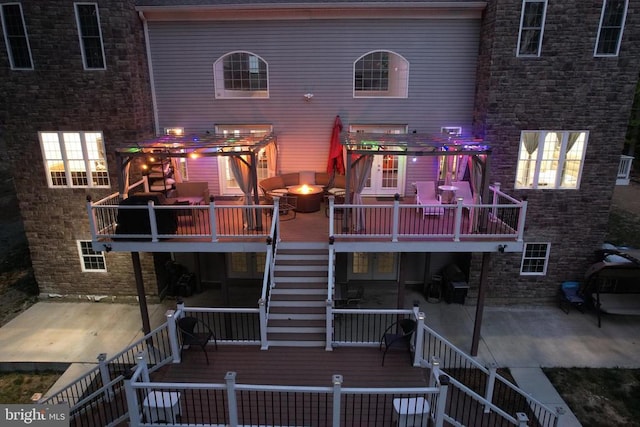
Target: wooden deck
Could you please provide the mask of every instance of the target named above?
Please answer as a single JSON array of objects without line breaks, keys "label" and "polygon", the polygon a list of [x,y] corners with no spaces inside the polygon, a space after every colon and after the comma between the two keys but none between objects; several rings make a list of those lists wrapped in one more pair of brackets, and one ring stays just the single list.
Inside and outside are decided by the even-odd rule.
[{"label": "wooden deck", "polygon": [[385,367],[381,366],[382,353],[378,348],[364,347],[348,347],[338,348],[328,352],[322,348],[272,347],[267,350],[261,350],[256,346],[219,346],[217,350],[211,344],[207,349],[211,364],[207,365],[203,351],[199,347],[183,350],[182,363],[165,366],[152,375],[152,380],[166,382],[211,383],[223,383],[226,372],[236,372],[238,384],[288,385],[295,386],[330,386],[333,374],[343,375],[343,387],[427,387],[429,370],[411,366],[408,354],[402,351],[390,351],[385,358]]}]

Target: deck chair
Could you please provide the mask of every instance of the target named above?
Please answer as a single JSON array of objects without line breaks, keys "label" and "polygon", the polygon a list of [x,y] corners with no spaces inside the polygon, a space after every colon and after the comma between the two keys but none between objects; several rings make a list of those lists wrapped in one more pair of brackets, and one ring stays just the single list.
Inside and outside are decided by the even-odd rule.
[{"label": "deck chair", "polygon": [[444,208],[439,206],[425,206],[428,205],[440,205],[441,201],[436,192],[435,181],[419,181],[415,183],[416,191],[416,203],[421,206],[423,213],[423,217],[427,215],[444,215]]},{"label": "deck chair", "polygon": [[457,188],[455,196],[457,198],[463,198],[463,204],[473,204],[474,200],[469,181],[458,181],[450,183]]},{"label": "deck chair", "polygon": [[579,311],[583,313],[584,311],[584,298],[579,295],[579,282],[563,282],[560,287],[560,291],[559,304],[560,308],[567,314],[569,313],[569,307],[573,306]]},{"label": "deck chair", "polygon": [[209,363],[208,355],[205,347],[208,345],[209,341],[213,339],[216,350],[217,348],[217,339],[210,327],[200,320],[194,317],[185,316],[178,320],[177,325],[181,335],[182,341],[180,351],[182,354],[182,349],[186,346],[198,345],[203,350],[208,365]]},{"label": "deck chair", "polygon": [[406,350],[409,355],[410,363],[412,363],[411,342],[417,325],[415,321],[411,319],[403,319],[394,323],[386,329],[380,341],[379,349],[382,350],[384,345],[384,351],[382,361],[382,365],[383,367],[387,351],[391,349]]}]

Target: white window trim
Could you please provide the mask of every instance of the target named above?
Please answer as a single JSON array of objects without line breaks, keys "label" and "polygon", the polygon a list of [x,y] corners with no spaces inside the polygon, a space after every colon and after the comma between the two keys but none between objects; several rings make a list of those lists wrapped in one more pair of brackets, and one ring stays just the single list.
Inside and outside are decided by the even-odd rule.
[{"label": "white window trim", "polygon": [[[352,71],[352,86],[353,98],[392,98],[401,99],[408,98],[409,77],[410,69],[410,64],[408,60],[401,55],[393,51],[381,49],[370,51],[362,55],[353,62]],[[401,83],[405,86],[399,95],[374,94],[375,91],[360,91],[356,90],[355,74],[357,62],[366,56],[378,52],[385,52],[398,58],[406,65],[405,78]],[[389,82],[391,82],[392,77],[389,75]]]},{"label": "white window trim", "polygon": [[[523,0],[522,5],[518,39],[516,53],[516,57],[531,58],[540,57],[546,19],[547,4],[547,0]],[[535,3],[544,3],[544,7],[541,25],[540,30],[540,37],[538,41],[537,54],[521,54],[520,51],[525,11],[525,3]]]},{"label": "white window trim", "polygon": [[[526,242],[523,249],[520,271],[520,275],[525,276],[545,276],[547,273],[548,264],[551,245],[549,242]],[[534,259],[534,257],[525,257],[527,251],[526,250],[528,245],[546,245],[547,250],[545,254],[543,272],[523,272],[523,270],[525,259]],[[539,257],[535,257],[535,259],[540,259]]]},{"label": "white window trim", "polygon": [[[228,52],[218,58],[213,64],[214,82],[214,98],[219,99],[269,99],[270,95],[269,66],[268,62],[258,55],[249,51],[239,51],[241,50]],[[226,57],[236,53],[245,53],[256,57],[265,64],[266,70],[267,89],[265,90],[248,91],[228,90],[225,87],[223,64]]]},{"label": "white window trim", "polygon": [[[108,168],[103,133],[100,131],[40,131],[38,133],[41,150],[49,188],[61,189],[66,188],[110,188],[110,178],[108,172]],[[78,186],[73,184],[69,162],[64,144],[64,133],[78,133],[80,136],[81,145],[87,178],[88,185]],[[103,153],[105,153],[104,161],[105,169],[109,183],[105,185],[94,185],[91,175],[92,170],[90,162],[95,159],[89,159],[85,136],[88,133],[97,133],[101,135]],[[42,134],[49,134],[47,133],[57,134],[65,173],[67,182],[67,185],[53,185],[51,174],[49,167],[44,145],[42,139]]]},{"label": "white window trim", "polygon": [[[537,156],[535,160],[535,170],[533,178],[533,185],[532,187],[518,185],[518,165],[516,165],[516,174],[514,186],[515,189],[530,190],[538,189],[559,190],[578,190],[580,187],[581,179],[589,137],[589,131],[585,130],[522,130],[519,142],[518,163],[520,159],[520,150],[522,150],[522,135],[525,133],[539,133],[539,146],[537,150]],[[585,133],[585,139],[583,147],[583,151],[581,157],[580,168],[576,177],[576,187],[560,187],[560,180],[561,176],[557,175],[555,184],[552,186],[547,186],[543,187],[539,186],[539,175],[544,149],[545,136],[550,133],[563,133],[561,144],[560,155],[558,159],[558,164],[564,164],[566,156],[566,150],[567,138],[570,133]]]},{"label": "white window trim", "polygon": [[[77,247],[79,255],[79,258],[81,266],[81,271],[91,273],[103,273],[107,272],[106,261],[104,254],[104,252],[97,252],[94,254],[84,254],[82,250],[82,243],[85,242],[91,243],[91,240],[77,240]],[[85,266],[85,257],[101,257],[104,265],[104,269],[87,269]]]},{"label": "white window trim", "polygon": [[609,0],[604,0],[603,3],[600,20],[598,28],[596,40],[594,48],[594,57],[618,57],[624,31],[626,21],[628,6],[628,0],[625,0],[625,4],[624,11],[619,34],[615,53],[605,54],[598,54],[597,52],[602,29],[602,26],[605,14],[606,7]]},{"label": "white window trim", "polygon": [[[99,9],[98,4],[94,2],[75,2],[74,7],[75,15],[78,33],[80,48],[82,57],[83,67],[85,71],[97,71],[106,70],[106,58],[104,48],[104,42],[101,27],[101,23]],[[101,47],[101,52],[103,60],[103,67],[99,68],[95,67],[88,67],[85,51],[84,43],[82,37],[82,31],[79,18],[78,11],[78,5],[92,5],[95,7],[96,15]]]},{"label": "white window trim", "polygon": [[462,135],[463,130],[461,126],[443,126],[445,127],[441,127],[441,133],[445,136],[449,136],[447,137],[454,136],[458,136]]},{"label": "white window trim", "polygon": [[[3,29],[3,33],[11,70],[34,70],[34,64],[30,44],[29,38],[22,8],[21,3],[13,3],[4,3],[0,4],[0,16],[2,24]],[[17,5],[19,6],[22,23],[23,28],[27,45],[31,67],[16,67],[14,63],[14,57],[13,52],[11,48],[7,32],[4,15],[4,6],[14,6]]]}]

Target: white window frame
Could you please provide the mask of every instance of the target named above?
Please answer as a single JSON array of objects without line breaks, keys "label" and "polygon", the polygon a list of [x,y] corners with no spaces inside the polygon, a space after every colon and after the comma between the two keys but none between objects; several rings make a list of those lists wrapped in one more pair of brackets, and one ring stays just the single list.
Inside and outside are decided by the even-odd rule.
[{"label": "white window frame", "polygon": [[[388,50],[375,50],[366,53],[358,58],[353,63],[353,69],[352,73],[353,79],[353,98],[408,98],[409,74],[409,61],[401,55],[395,52]],[[383,52],[389,54],[388,86],[388,90],[356,90],[356,67],[359,61],[367,56],[378,52]]]},{"label": "white window frame", "polygon": [[[547,271],[551,244],[547,242],[529,242],[525,244],[523,250],[520,271],[520,275],[527,276],[542,276],[546,275]],[[527,249],[531,245],[546,245],[546,251],[544,257],[538,256],[527,256]],[[544,260],[542,271],[524,271],[525,265],[526,260]]]},{"label": "white window frame", "polygon": [[[101,131],[42,131],[38,132],[47,180],[49,188],[110,188],[110,181],[103,135]],[[73,135],[76,134],[79,136],[82,159],[69,155],[66,145],[65,134]],[[72,174],[73,170],[72,165],[74,163],[83,164],[85,170],[79,170],[76,172],[85,172],[87,175],[87,185],[74,185]],[[59,185],[54,183],[51,172],[64,172],[66,180],[66,185]],[[94,183],[92,173],[99,172],[106,175],[100,178],[106,179],[107,184],[102,184]],[[90,148],[88,144],[95,141],[87,138],[88,135],[94,135],[96,134],[100,135],[96,139],[96,147]],[[55,146],[56,156],[51,155],[51,151],[48,147],[49,144],[53,144],[57,142],[57,146]],[[58,169],[52,170],[53,161]],[[55,135],[57,141],[52,138],[48,139]]]},{"label": "white window frame", "polygon": [[[92,244],[91,240],[77,240],[77,245],[81,267],[82,272],[98,273],[102,273],[107,272],[106,261],[103,251],[98,252],[94,251],[91,245]],[[101,260],[103,268],[87,268],[85,261],[89,261],[93,259]],[[88,244],[88,248],[87,248],[90,252],[85,253],[83,249],[83,244]]]},{"label": "white window frame", "polygon": [[[241,195],[243,194],[236,182],[232,172],[228,165],[229,156],[217,156],[218,162],[218,175],[221,195]],[[233,134],[237,135],[244,134],[258,134],[265,135],[272,132],[272,125],[260,124],[248,125],[250,124],[235,125],[219,124],[215,126],[215,133],[224,135]],[[269,173],[266,168],[262,171],[258,170],[258,181],[267,177]],[[260,152],[256,155],[260,156]],[[257,168],[260,164],[259,160]]]},{"label": "white window frame", "polygon": [[624,10],[620,27],[617,41],[616,46],[615,53],[598,53],[598,48],[603,30],[603,24],[606,13],[606,7],[610,4],[610,0],[604,0],[600,19],[596,41],[594,48],[594,57],[614,57],[618,56],[619,52],[625,25],[628,7],[628,0],[624,0]]},{"label": "white window frame", "polygon": [[[261,57],[253,52],[245,51],[233,51],[225,54],[218,58],[213,65],[214,83],[214,97],[217,99],[244,99],[248,98],[265,99],[269,99],[269,90],[270,86],[269,79],[269,64]],[[266,65],[266,82],[267,86],[266,90],[242,90],[226,89],[225,85],[224,70],[224,60],[230,55],[240,53],[250,55],[250,60],[253,56]]]},{"label": "white window frame", "polygon": [[[4,37],[11,70],[34,70],[33,59],[29,39],[21,3],[4,3],[0,5],[0,16],[2,24]],[[19,7],[25,41],[29,56],[30,67],[17,67],[15,64],[14,53],[9,40],[9,36],[7,32],[7,25],[5,21],[5,15],[4,10],[5,6],[17,6]]]},{"label": "white window frame", "polygon": [[[97,70],[106,70],[106,60],[103,37],[101,29],[101,24],[98,4],[94,2],[75,2],[74,6],[78,35],[84,70],[90,71]],[[80,6],[90,6],[90,5],[94,6],[96,15],[97,26],[99,35],[102,59],[103,67],[90,67],[87,62],[86,48],[83,37],[78,8]]]},{"label": "white window frame", "polygon": [[[589,138],[589,131],[585,130],[571,130],[567,131],[551,130],[523,130],[519,142],[519,149],[514,188],[519,189],[543,189],[566,190],[576,190],[580,188],[581,177]],[[566,166],[568,137],[573,133],[580,133],[584,134],[584,141],[582,141],[582,151],[579,158],[568,161],[579,161],[579,167],[574,177],[575,182],[575,186],[562,186],[562,171],[559,165]],[[538,146],[536,150],[535,158],[531,158],[533,161],[534,172],[531,186],[524,185],[519,183],[520,170],[520,166],[527,164],[522,162],[524,154],[522,151],[524,149],[523,139],[525,133],[538,133]],[[547,143],[547,135],[553,133],[560,134],[561,138],[559,152],[559,156],[557,160],[558,165],[553,173],[555,174],[554,182],[550,185],[541,181],[541,174],[550,173],[551,171],[541,171],[541,167],[542,163],[552,161],[551,159],[545,158],[545,143]]]},{"label": "white window frame", "polygon": [[[541,53],[542,42],[543,40],[545,23],[546,19],[547,4],[547,0],[523,0],[522,5],[521,15],[518,39],[516,54],[517,57],[539,57]],[[542,21],[539,28],[540,34],[538,41],[537,49],[535,54],[531,53],[521,53],[521,49],[523,33],[523,30],[529,30],[538,28],[536,27],[524,27],[525,19],[526,3],[542,3],[544,4],[543,8]]]}]

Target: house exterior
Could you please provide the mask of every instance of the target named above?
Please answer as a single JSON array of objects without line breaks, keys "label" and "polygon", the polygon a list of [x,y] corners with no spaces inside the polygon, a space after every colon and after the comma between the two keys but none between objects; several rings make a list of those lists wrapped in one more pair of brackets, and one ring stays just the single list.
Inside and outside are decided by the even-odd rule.
[{"label": "house exterior", "polygon": [[[493,303],[546,303],[555,299],[560,282],[580,279],[605,237],[611,199],[640,63],[638,7],[627,0],[603,0],[592,2],[505,1],[323,2],[168,1],[154,0],[78,2],[58,0],[42,6],[32,2],[1,2],[4,50],[0,50],[1,89],[5,101],[0,107],[0,137],[13,172],[36,276],[43,297],[126,300],[137,294],[129,251],[94,252],[85,198],[102,199],[122,186],[121,158],[115,153],[167,132],[194,134],[275,133],[278,145],[277,168],[264,167],[267,176],[299,171],[325,171],[334,117],[339,114],[345,131],[434,134],[450,131],[482,140],[491,146],[488,180],[516,199],[528,201],[523,240],[478,251],[470,245],[412,245],[410,249],[381,250],[379,245],[361,245],[356,253],[345,252],[337,258],[336,275],[339,280],[426,283],[451,261],[462,265],[471,287],[470,300],[476,298],[481,280],[486,281],[486,299]],[[224,251],[213,245],[196,255],[180,250],[176,257],[207,283],[261,281],[259,254],[241,245]],[[437,156],[405,156],[388,166],[381,155],[372,166],[371,185],[362,194],[385,198],[397,193],[412,200],[414,181],[441,181],[442,164]],[[219,198],[241,195],[226,158],[213,156],[202,160],[185,157],[179,166],[188,181],[207,182],[210,194]],[[141,250],[141,271],[148,297],[160,296],[166,279],[162,268],[173,251],[167,246],[157,251]],[[389,276],[378,276],[374,267],[382,259],[393,264]],[[375,265],[363,275],[354,268],[360,258]],[[396,178],[391,185],[383,179],[390,169]],[[134,163],[130,173],[141,177],[140,164]],[[244,266],[233,273],[238,253]]]}]

